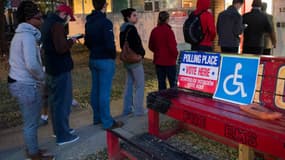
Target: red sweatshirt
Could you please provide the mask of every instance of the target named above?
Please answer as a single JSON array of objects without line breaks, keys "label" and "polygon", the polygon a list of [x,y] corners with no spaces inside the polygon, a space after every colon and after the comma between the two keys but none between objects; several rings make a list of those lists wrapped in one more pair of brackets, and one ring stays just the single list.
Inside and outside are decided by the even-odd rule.
[{"label": "red sweatshirt", "polygon": [[159,25],[152,30],[151,35],[149,41],[149,49],[154,53],[153,58],[153,60],[154,64],[164,66],[171,66],[176,65],[176,61],[178,53],[177,46],[177,44],[174,33],[171,28],[168,24],[163,24]]},{"label": "red sweatshirt", "polygon": [[212,46],[212,43],[216,35],[216,29],[213,15],[208,10],[210,7],[210,0],[198,0],[197,3],[197,7],[195,11],[194,12],[195,14],[199,14],[202,11],[206,10],[205,12],[201,14],[200,19],[201,19],[201,23],[203,31],[205,34],[205,36],[201,43],[198,45],[205,46]]}]

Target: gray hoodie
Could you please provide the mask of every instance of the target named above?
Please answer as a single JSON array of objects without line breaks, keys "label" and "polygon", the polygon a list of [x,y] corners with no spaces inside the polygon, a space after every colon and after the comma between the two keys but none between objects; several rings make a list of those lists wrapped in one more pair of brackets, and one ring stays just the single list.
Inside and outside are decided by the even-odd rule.
[{"label": "gray hoodie", "polygon": [[18,82],[20,82],[28,84],[32,84],[41,83],[44,79],[44,74],[41,62],[40,53],[40,49],[38,43],[40,39],[41,35],[40,31],[36,28],[30,24],[26,23],[22,23],[17,26],[16,32],[12,40],[10,48],[10,52],[9,63],[10,67],[9,74],[10,77]]}]

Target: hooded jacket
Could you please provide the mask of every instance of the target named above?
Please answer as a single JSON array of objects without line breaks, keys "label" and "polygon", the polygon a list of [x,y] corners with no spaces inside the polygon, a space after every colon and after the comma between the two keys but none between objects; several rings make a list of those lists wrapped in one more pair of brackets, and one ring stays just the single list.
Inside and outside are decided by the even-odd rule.
[{"label": "hooded jacket", "polygon": [[204,39],[201,41],[199,45],[202,46],[212,46],[212,43],[215,38],[216,34],[216,29],[213,15],[208,10],[210,7],[210,0],[198,0],[197,3],[197,7],[195,11],[194,12],[195,16],[196,15],[202,12],[203,12],[200,16],[202,28],[205,35]]},{"label": "hooded jacket", "polygon": [[10,64],[9,77],[10,77],[15,80],[22,83],[31,84],[41,83],[44,79],[44,74],[41,63],[39,43],[41,36],[41,34],[39,30],[30,24],[26,23],[23,23],[19,24],[15,32],[16,32],[13,38],[11,44],[10,49],[9,66]]},{"label": "hooded jacket", "polygon": [[272,34],[272,28],[268,19],[266,15],[262,12],[260,8],[253,8],[250,12],[243,15],[243,24],[247,24],[248,25],[245,30],[244,33],[244,39],[243,46],[246,47],[264,47],[264,34],[267,33]]},{"label": "hooded jacket", "polygon": [[[136,52],[134,53],[140,54],[143,58],[145,54],[145,51],[143,47],[141,39],[136,28],[133,24],[124,22],[126,23],[123,23],[120,28],[120,47],[122,50],[125,40],[126,37],[129,44],[129,47],[134,51]],[[127,34],[128,31],[128,36]]]},{"label": "hooded jacket", "polygon": [[87,16],[86,21],[87,19],[85,26],[85,44],[90,51],[90,58],[93,59],[115,59],[116,57],[116,52],[114,38],[113,30],[113,26],[112,22],[108,19],[107,20],[106,14],[100,11],[94,10],[91,14]]},{"label": "hooded jacket", "polygon": [[219,14],[217,24],[217,30],[219,37],[219,45],[222,47],[238,47],[240,42],[240,40],[239,35],[242,34],[243,30],[242,17],[236,8],[233,5],[229,7],[224,11]]},{"label": "hooded jacket", "polygon": [[164,66],[175,66],[176,64],[177,54],[178,56],[177,44],[174,33],[171,28],[172,27],[167,24],[160,24],[152,30],[151,35],[149,41],[149,49],[154,53],[153,58],[154,56],[153,60],[154,64]]}]

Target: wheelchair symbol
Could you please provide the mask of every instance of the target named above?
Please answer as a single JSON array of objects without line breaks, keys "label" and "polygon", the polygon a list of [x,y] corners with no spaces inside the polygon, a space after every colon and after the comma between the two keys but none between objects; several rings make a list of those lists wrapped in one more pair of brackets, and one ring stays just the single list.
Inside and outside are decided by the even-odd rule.
[{"label": "wheelchair symbol", "polygon": [[[247,94],[245,93],[244,86],[242,82],[238,82],[237,79],[242,79],[242,75],[239,75],[238,72],[242,67],[241,63],[237,63],[235,67],[235,69],[234,74],[232,74],[226,77],[223,83],[223,88],[226,94],[231,95],[235,95],[239,93],[241,90],[241,96],[243,97],[247,97]],[[229,85],[237,86],[237,88],[233,91],[228,90],[227,86],[228,82],[231,79],[233,79],[233,83]]]}]

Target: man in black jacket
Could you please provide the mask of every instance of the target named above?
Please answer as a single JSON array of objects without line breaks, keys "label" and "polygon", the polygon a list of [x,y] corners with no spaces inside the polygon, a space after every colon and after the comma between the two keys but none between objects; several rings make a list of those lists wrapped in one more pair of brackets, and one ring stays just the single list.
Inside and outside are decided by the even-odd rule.
[{"label": "man in black jacket", "polygon": [[56,7],[56,13],[48,15],[48,16],[45,20],[41,30],[42,34],[42,38],[44,53],[44,58],[46,66],[47,82],[49,101],[49,106],[51,106],[53,128],[56,139],[57,144],[61,145],[74,142],[80,138],[78,136],[73,134],[75,131],[69,127],[69,118],[72,102],[72,86],[71,71],[73,68],[73,61],[71,57],[70,49],[75,41],[75,39],[67,40],[67,33],[65,30],[65,24],[67,24],[69,20],[73,21],[74,19],[72,10],[68,5],[63,4]]},{"label": "man in black jacket", "polygon": [[239,36],[242,34],[243,30],[242,17],[239,12],[239,10],[243,4],[245,0],[233,0],[231,6],[230,6],[224,11],[219,14],[217,24],[217,31],[219,38],[219,44],[221,47],[221,51],[227,53],[238,53],[239,44],[240,40]]},{"label": "man in black jacket", "polygon": [[90,51],[90,61],[89,66],[91,71],[92,77],[92,81],[91,100],[91,104],[93,111],[93,124],[96,125],[102,123],[104,129],[110,129],[117,128],[123,126],[123,122],[113,120],[113,119],[110,113],[110,98],[112,85],[112,81],[115,71],[115,65],[116,51],[115,47],[113,29],[113,25],[111,21],[106,17],[106,11],[107,5],[106,0],[92,0],[95,10],[91,14],[87,16],[87,21],[85,25],[85,44]]},{"label": "man in black jacket", "polygon": [[248,13],[246,13],[243,17],[243,23],[247,26],[244,32],[243,53],[260,55],[263,53],[264,43],[264,34],[267,33],[269,34],[274,48],[276,45],[276,41],[275,36],[274,36],[272,27],[267,17],[261,10],[262,4],[261,0],[254,0],[252,4],[252,10]]}]

